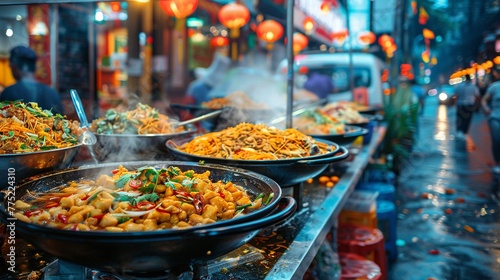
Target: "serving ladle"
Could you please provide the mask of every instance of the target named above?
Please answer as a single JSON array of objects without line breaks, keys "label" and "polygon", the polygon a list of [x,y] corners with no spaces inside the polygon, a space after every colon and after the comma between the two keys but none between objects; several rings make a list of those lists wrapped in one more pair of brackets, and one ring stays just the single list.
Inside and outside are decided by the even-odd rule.
[{"label": "serving ladle", "polygon": [[88,121],[80,98],[76,90],[72,89],[70,91],[70,95],[72,99],[77,114],[81,124],[80,127],[83,128],[83,133],[81,137],[81,143],[88,146],[90,145],[94,145],[97,141],[97,139],[95,135],[88,129],[90,129]]},{"label": "serving ladle", "polygon": [[172,125],[174,128],[186,125],[191,124],[219,116],[225,109],[224,108],[205,114],[199,116],[188,120],[177,122],[172,123]]},{"label": "serving ladle", "polygon": [[[89,124],[80,98],[76,90],[72,89],[70,91],[70,95],[72,99],[77,115],[80,120],[80,127],[83,128],[83,133],[80,137],[80,142],[87,146],[92,146],[97,142],[97,138],[90,130]],[[93,149],[90,147],[88,149],[91,156],[95,163],[99,163],[94,153]]]}]

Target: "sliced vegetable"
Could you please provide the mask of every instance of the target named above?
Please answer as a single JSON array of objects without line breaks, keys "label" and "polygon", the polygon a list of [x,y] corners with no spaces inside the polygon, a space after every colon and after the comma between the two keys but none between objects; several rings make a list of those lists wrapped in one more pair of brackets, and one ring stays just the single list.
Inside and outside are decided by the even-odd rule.
[{"label": "sliced vegetable", "polygon": [[203,209],[205,205],[204,198],[200,193],[197,193],[194,198],[193,200],[193,204],[197,213],[200,214],[203,212]]}]

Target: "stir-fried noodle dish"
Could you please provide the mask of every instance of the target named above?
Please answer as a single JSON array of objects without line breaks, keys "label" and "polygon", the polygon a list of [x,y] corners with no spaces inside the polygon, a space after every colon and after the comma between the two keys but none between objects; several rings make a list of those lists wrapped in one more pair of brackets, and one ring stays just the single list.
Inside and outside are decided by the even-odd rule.
[{"label": "stir-fried noodle dish", "polygon": [[41,108],[34,102],[24,103],[20,101],[0,102],[0,154],[15,154],[42,151],[70,147],[77,144],[78,137],[81,133],[79,122],[70,120],[59,114],[54,114],[49,110],[45,110]]},{"label": "stir-fried noodle dish", "polygon": [[337,148],[324,143],[319,142],[309,136],[304,134],[293,128],[282,130],[262,124],[241,123],[236,126],[225,129],[217,132],[213,132],[202,135],[195,138],[189,142],[178,147],[180,151],[200,156],[230,159],[249,160],[275,160],[307,157],[331,152]]},{"label": "stir-fried noodle dish", "polygon": [[226,107],[232,107],[240,109],[268,109],[268,105],[264,103],[255,102],[245,93],[241,91],[237,91],[232,93],[231,93],[224,97],[215,97],[208,101],[202,102],[201,106],[206,108],[215,109],[220,109]]},{"label": "stir-fried noodle dish", "polygon": [[106,112],[104,117],[97,119],[93,121],[90,130],[98,134],[169,134],[183,131],[185,130],[183,126],[177,127],[173,125],[177,120],[172,119],[165,115],[159,113],[157,109],[145,104],[138,103],[135,109],[123,112],[119,112],[114,109],[110,109]]},{"label": "stir-fried noodle dish", "polygon": [[263,193],[256,196],[249,194],[245,188],[233,182],[211,181],[209,170],[199,174],[192,170],[183,170],[175,165],[162,168],[145,166],[132,171],[121,166],[109,173],[101,175],[95,180],[87,180],[73,181],[48,192],[38,193],[30,193],[22,199],[15,202],[16,211],[14,217],[22,221],[65,230],[121,232],[151,231],[165,229],[178,229],[213,223],[219,221],[233,219],[261,208],[272,200],[273,195]]},{"label": "stir-fried noodle dish", "polygon": [[335,135],[344,134],[347,132],[345,124],[341,122],[339,122],[334,118],[320,110],[316,109],[317,110],[309,110],[298,116],[294,119],[293,124],[299,131],[305,134],[310,135]]}]

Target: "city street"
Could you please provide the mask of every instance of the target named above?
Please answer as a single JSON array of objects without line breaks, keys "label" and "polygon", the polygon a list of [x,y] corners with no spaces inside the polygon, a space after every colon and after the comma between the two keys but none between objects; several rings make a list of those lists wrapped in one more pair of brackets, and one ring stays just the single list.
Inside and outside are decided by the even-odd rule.
[{"label": "city street", "polygon": [[500,279],[500,236],[499,177],[492,174],[491,169],[493,164],[488,127],[484,116],[480,111],[474,114],[469,135],[465,141],[455,139],[455,108],[438,105],[437,98],[427,97],[424,113],[420,118],[419,137],[413,155],[406,163],[399,177],[396,188],[397,192],[398,222],[397,230],[398,260],[391,265],[390,280],[409,280]]}]

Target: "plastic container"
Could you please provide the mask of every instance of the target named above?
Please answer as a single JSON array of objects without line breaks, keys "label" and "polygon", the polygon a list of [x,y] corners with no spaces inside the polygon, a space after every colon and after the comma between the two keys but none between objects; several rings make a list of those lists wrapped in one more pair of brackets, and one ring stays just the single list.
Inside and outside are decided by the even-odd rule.
[{"label": "plastic container", "polygon": [[378,192],[377,201],[384,200],[388,201],[395,202],[395,190],[396,192],[394,185],[388,184],[389,183],[377,182],[371,182],[367,183],[363,183],[358,185],[356,189],[368,191]]},{"label": "plastic container", "polygon": [[366,280],[371,279],[376,280],[381,278],[381,273],[380,267],[376,263],[356,254],[348,253],[340,253],[339,258],[340,264],[342,268],[341,273],[341,280]]},{"label": "plastic container", "polygon": [[380,279],[387,280],[387,258],[384,245],[384,237],[382,233],[379,229],[362,226],[344,225],[339,225],[337,232],[338,234],[337,241],[339,253],[351,253],[359,255],[368,259],[374,262],[379,266],[381,273]]},{"label": "plastic container", "polygon": [[363,136],[363,145],[368,145],[371,141],[374,130],[377,122],[373,120],[371,120],[366,127],[366,128],[368,131],[368,133]]},{"label": "plastic container", "polygon": [[387,255],[389,261],[393,261],[397,260],[397,248],[396,244],[397,234],[397,217],[396,208],[393,202],[389,201],[382,200],[377,202],[377,217],[378,227],[384,236],[384,240],[385,248]]},{"label": "plastic container", "polygon": [[339,215],[339,224],[349,224],[353,225],[366,226],[372,228],[377,228],[377,218],[376,213],[377,207],[376,200],[378,193],[376,192],[360,190],[355,190],[351,195],[344,206]]}]

